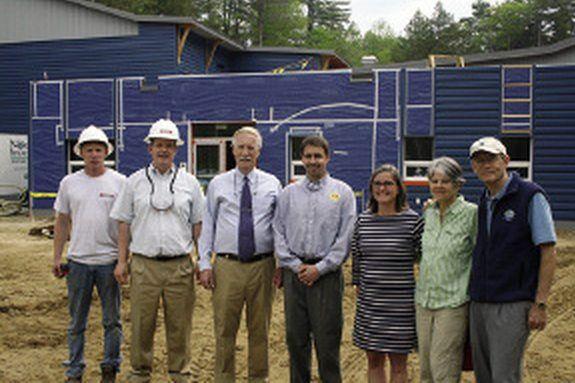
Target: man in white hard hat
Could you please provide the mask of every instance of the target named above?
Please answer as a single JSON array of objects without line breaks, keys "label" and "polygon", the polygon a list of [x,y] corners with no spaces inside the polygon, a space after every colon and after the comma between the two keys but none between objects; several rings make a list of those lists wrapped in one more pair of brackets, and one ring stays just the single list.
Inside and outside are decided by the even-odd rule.
[{"label": "man in white hard hat", "polygon": [[[101,364],[103,382],[107,383],[114,382],[121,363],[120,348],[122,337],[122,331],[120,319],[120,288],[114,277],[114,270],[118,257],[118,224],[108,216],[111,208],[125,181],[125,177],[113,170],[105,168],[104,159],[113,152],[113,148],[104,132],[93,125],[83,130],[77,143],[73,148],[74,152],[84,160],[84,169],[64,177],[60,184],[54,207],[56,214],[54,249],[53,275],[63,277],[67,275],[68,301],[71,320],[68,329],[69,359],[66,363],[68,367],[66,374],[68,382],[81,382],[85,366],[83,354],[84,348],[84,337],[93,290],[95,285],[101,300],[104,332],[104,355]],[[62,264],[62,255],[69,233],[70,239],[67,255],[68,264]]]},{"label": "man in white hard hat", "polygon": [[[213,290],[214,327],[216,338],[215,383],[235,382],[235,360],[236,338],[242,311],[245,305],[248,336],[248,382],[266,382],[269,374],[268,361],[268,337],[273,299],[273,282],[275,263],[273,255],[273,237],[272,222],[275,212],[276,200],[281,188],[279,180],[273,175],[260,170],[256,167],[262,144],[261,134],[254,127],[243,127],[234,133],[232,142],[236,168],[215,177],[209,184],[207,195],[207,205],[199,247],[201,277],[200,282],[206,288]],[[212,272],[212,253],[216,254]]]},{"label": "man in white hard hat", "polygon": [[470,146],[470,157],[473,170],[485,186],[478,209],[478,230],[476,244],[473,255],[470,286],[470,333],[474,372],[478,383],[496,383],[500,382],[517,383],[522,382],[522,360],[530,330],[543,330],[547,323],[546,306],[553,278],[556,263],[555,244],[557,240],[548,196],[539,185],[522,179],[517,172],[508,172],[510,158],[503,143],[493,137],[482,137]]},{"label": "man in white hard hat", "polygon": [[128,256],[131,251],[131,329],[132,337],[130,357],[131,365],[130,382],[150,382],[153,359],[153,341],[159,304],[162,299],[168,354],[168,371],[172,382],[189,382],[191,377],[190,362],[190,335],[194,300],[193,265],[191,254],[201,230],[201,218],[204,207],[204,197],[197,179],[185,170],[178,169],[173,163],[177,148],[183,144],[177,127],[172,121],[162,119],[154,123],[145,139],[152,162],[129,177],[112,210],[111,217],[119,221],[119,259],[115,272],[116,279],[123,284],[128,281]]}]

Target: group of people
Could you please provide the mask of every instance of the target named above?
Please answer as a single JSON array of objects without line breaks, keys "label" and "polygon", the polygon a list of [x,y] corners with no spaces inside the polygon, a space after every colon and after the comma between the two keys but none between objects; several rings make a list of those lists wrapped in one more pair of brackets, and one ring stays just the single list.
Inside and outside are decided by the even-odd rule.
[{"label": "group of people", "polygon": [[[505,146],[495,138],[484,137],[470,147],[471,167],[486,187],[478,208],[458,194],[464,181],[459,163],[445,156],[432,161],[428,174],[432,198],[421,216],[408,207],[406,188],[396,167],[384,164],[370,176],[368,209],[357,216],[355,194],[347,184],[331,177],[326,169],[330,159],[329,143],[321,136],[306,137],[301,144],[301,158],[307,172],[304,178],[283,188],[277,177],[257,168],[263,138],[254,127],[242,127],[233,134],[232,146],[236,167],[212,179],[205,196],[196,178],[173,164],[178,147],[184,143],[174,122],[162,119],[153,124],[145,140],[152,162],[127,178],[104,166],[104,159],[114,151],[105,133],[92,125],[82,132],[73,150],[84,159],[85,168],[62,179],[54,207],[56,212],[53,274],[67,278],[69,310],[67,382],[81,382],[84,369],[84,337],[94,284],[101,300],[104,332],[104,355],[101,363],[102,383],[115,382],[121,363],[120,285],[130,282],[130,382],[151,382],[153,343],[159,307],[163,307],[169,377],[172,382],[191,382],[191,324],[195,297],[194,280],[212,292],[215,344],[214,381],[234,383],[236,338],[244,305],[248,335],[248,380],[255,383],[269,381],[268,338],[275,288],[283,288],[286,336],[291,382],[310,382],[313,344],[321,382],[341,382],[340,349],[343,324],[343,264],[351,253],[357,300],[353,342],[367,353],[369,382],[386,382],[386,359],[390,360],[390,382],[407,382],[407,355],[418,348],[422,382],[459,382],[465,343],[469,336],[477,382],[520,382],[523,352],[530,329],[544,329],[546,322],[546,304],[555,267],[555,235],[550,207],[544,190],[507,169],[509,161]],[[68,239],[67,264],[61,259]],[[417,282],[414,276],[415,263],[420,264]]]}]

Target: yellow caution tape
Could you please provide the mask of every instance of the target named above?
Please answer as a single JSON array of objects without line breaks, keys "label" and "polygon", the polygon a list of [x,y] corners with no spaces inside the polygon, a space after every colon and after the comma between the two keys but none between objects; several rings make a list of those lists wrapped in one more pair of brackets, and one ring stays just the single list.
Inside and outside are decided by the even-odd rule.
[{"label": "yellow caution tape", "polygon": [[57,197],[57,193],[43,192],[30,192],[30,197],[35,198],[55,198]]}]

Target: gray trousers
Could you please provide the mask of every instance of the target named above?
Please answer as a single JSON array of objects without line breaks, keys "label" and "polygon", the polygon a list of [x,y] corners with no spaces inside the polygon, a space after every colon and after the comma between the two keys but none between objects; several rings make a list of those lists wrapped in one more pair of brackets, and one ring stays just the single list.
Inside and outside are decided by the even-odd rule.
[{"label": "gray trousers", "polygon": [[522,301],[509,303],[488,303],[472,302],[470,306],[470,337],[472,349],[474,371],[478,383],[521,383],[523,357],[529,333],[528,318],[531,302]]},{"label": "gray trousers", "polygon": [[343,322],[342,302],[343,292],[343,277],[340,269],[334,272],[324,275],[317,280],[312,287],[308,287],[299,281],[298,276],[288,269],[283,269],[284,299],[286,323],[286,340],[290,357],[290,383],[309,383],[311,378],[311,343],[312,337],[315,346],[320,378],[323,383],[338,383],[342,382],[340,364],[340,350]]}]

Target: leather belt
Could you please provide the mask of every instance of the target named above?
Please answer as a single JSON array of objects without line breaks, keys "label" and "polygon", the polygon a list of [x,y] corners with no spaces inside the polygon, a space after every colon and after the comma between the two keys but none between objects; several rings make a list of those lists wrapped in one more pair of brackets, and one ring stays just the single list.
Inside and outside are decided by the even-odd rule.
[{"label": "leather belt", "polygon": [[174,260],[181,259],[185,257],[189,257],[189,254],[169,255],[161,255],[150,257],[140,254],[136,253],[132,254],[135,256],[142,257],[148,259],[162,262]]},{"label": "leather belt", "polygon": [[217,253],[216,255],[223,258],[236,261],[243,263],[250,263],[255,262],[271,257],[273,257],[274,253],[273,252],[269,252],[267,253],[263,253],[257,254],[246,260],[240,259],[238,255],[229,253]]},{"label": "leather belt", "polygon": [[314,265],[318,263],[323,259],[321,258],[304,258],[298,257],[298,258],[303,264],[310,265]]}]

